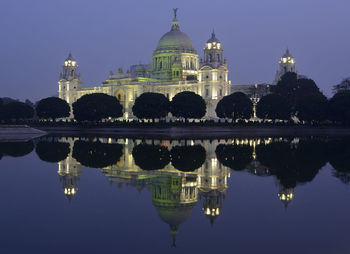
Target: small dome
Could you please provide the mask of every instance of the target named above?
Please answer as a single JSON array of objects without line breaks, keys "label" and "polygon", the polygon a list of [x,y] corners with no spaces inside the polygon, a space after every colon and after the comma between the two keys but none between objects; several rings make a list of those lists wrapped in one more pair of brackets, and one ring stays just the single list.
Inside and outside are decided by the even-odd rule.
[{"label": "small dome", "polygon": [[76,61],[72,56],[72,55],[70,52],[69,55],[67,59],[64,61]]},{"label": "small dome", "polygon": [[290,53],[289,49],[287,49],[285,55],[284,53],[283,58],[289,58],[287,57],[293,58],[293,57]]},{"label": "small dome", "polygon": [[215,33],[213,31],[212,36],[207,42],[208,43],[214,43],[212,42],[220,43],[220,42],[216,37]]}]

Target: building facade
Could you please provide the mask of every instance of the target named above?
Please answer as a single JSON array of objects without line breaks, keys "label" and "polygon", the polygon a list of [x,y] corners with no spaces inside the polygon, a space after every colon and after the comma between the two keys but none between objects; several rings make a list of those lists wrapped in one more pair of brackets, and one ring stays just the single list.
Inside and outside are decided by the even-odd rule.
[{"label": "building facade", "polygon": [[[222,44],[217,38],[214,32],[206,43],[203,53],[203,58],[199,60],[199,56],[189,36],[181,31],[177,15],[177,9],[174,9],[174,18],[172,22],[170,31],[164,34],[159,41],[157,46],[152,55],[152,63],[148,65],[142,64],[133,65],[125,73],[121,67],[117,73],[110,72],[108,79],[102,82],[100,86],[83,88],[77,62],[70,54],[64,62],[62,72],[58,83],[59,87],[59,98],[64,99],[71,105],[83,95],[95,93],[104,93],[116,97],[122,105],[124,111],[123,118],[126,119],[134,118],[132,111],[132,107],[137,97],[146,92],[163,93],[170,101],[178,92],[190,91],[202,96],[206,102],[207,106],[207,111],[206,118],[216,118],[215,108],[217,104],[223,97],[232,93],[240,91],[249,95],[254,101],[258,98],[266,94],[269,90],[269,84],[236,85],[232,85],[229,79],[229,72]],[[287,50],[288,55],[283,56],[280,64],[281,68],[276,77],[276,81],[284,72],[291,71],[295,71],[295,62]],[[287,59],[285,63],[283,59]]]}]

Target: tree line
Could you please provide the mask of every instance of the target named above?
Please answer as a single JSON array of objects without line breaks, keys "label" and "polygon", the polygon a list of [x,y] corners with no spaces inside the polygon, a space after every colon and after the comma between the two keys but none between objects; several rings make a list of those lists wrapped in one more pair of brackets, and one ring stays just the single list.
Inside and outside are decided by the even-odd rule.
[{"label": "tree line", "polygon": [[[262,97],[256,105],[256,116],[262,120],[277,121],[289,121],[294,118],[302,122],[317,123],[328,121],[346,125],[350,125],[350,79],[345,79],[341,84],[334,86],[334,96],[328,100],[312,79],[298,77],[296,73],[285,73],[276,86],[271,86],[270,93]],[[32,119],[35,115],[40,119],[55,120],[72,116],[78,122],[97,122],[110,119],[115,119],[123,116],[123,107],[116,97],[101,93],[84,95],[72,104],[72,115],[69,104],[65,101],[56,97],[51,97],[40,100],[34,108],[26,103],[15,101],[4,103],[0,100],[0,120],[5,121]],[[132,108],[133,115],[139,119],[159,120],[164,119],[171,113],[173,117],[181,119],[202,119],[206,114],[206,104],[203,98],[193,92],[185,91],[175,95],[171,101],[164,95],[159,93],[146,92],[137,97]],[[236,92],[222,98],[217,104],[215,111],[218,118],[230,119],[234,122],[241,120],[250,120],[254,115],[254,105],[250,98],[242,92]]]}]

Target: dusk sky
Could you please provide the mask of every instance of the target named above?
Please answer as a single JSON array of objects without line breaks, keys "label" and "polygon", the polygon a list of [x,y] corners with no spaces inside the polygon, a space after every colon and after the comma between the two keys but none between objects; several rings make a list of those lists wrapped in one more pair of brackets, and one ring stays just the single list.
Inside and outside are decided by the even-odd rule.
[{"label": "dusk sky", "polygon": [[274,79],[280,58],[288,47],[296,60],[298,72],[315,80],[321,89],[327,96],[331,96],[331,87],[350,75],[350,0],[239,0],[180,0],[176,1],[158,0],[137,1],[99,0],[0,0],[0,27],[1,31],[0,52],[1,67],[0,72],[1,97],[10,97],[23,100],[27,98],[33,101],[46,97],[57,95],[59,74],[65,59],[70,51],[78,62],[82,76],[83,87],[96,86],[108,78],[109,70],[116,72],[120,65],[125,69],[134,64],[151,62],[152,53],[162,35],[170,30],[173,15],[172,8],[179,8],[178,14],[181,30],[190,36],[201,58],[204,45],[214,28],[218,39],[222,42],[224,53],[229,65],[230,79],[233,84],[271,83]]}]

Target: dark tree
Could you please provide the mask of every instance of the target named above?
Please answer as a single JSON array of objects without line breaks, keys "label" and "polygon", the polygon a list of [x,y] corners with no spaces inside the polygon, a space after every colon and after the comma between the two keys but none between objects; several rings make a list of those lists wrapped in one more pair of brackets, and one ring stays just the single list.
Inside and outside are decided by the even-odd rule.
[{"label": "dark tree", "polygon": [[218,145],[215,152],[218,159],[221,164],[232,169],[232,170],[239,171],[243,170],[250,164],[253,159],[253,148],[249,146],[245,145],[246,146],[232,145],[225,145],[221,144],[219,145]]},{"label": "dark tree", "polygon": [[333,92],[336,93],[343,91],[345,91],[350,90],[350,77],[345,79],[341,82],[341,83],[334,86],[333,87]]},{"label": "dark tree", "polygon": [[122,145],[118,144],[108,144],[102,143],[98,141],[94,142],[77,140],[74,144],[72,156],[81,164],[84,166],[94,168],[104,168],[110,166],[119,162],[123,153],[123,149]]},{"label": "dark tree", "polygon": [[184,91],[186,92],[181,92],[175,95],[170,104],[170,109],[173,116],[178,117],[182,117],[186,119],[191,118],[199,119],[205,116],[206,112],[206,104],[204,100],[201,96],[196,94],[193,92]]},{"label": "dark tree", "polygon": [[252,117],[253,111],[253,104],[246,94],[245,94],[241,92],[237,92],[230,95],[223,97],[218,103],[216,109],[216,113],[218,117],[223,118],[232,118],[233,120],[242,119],[249,119]]},{"label": "dark tree", "polygon": [[11,120],[11,119],[15,120],[24,119],[28,119],[33,118],[34,114],[34,109],[30,106],[25,103],[16,101],[14,101],[7,104],[5,104],[1,107],[2,109],[1,115],[2,119],[7,120]]},{"label": "dark tree", "polygon": [[187,172],[191,172],[201,167],[205,161],[206,157],[206,152],[203,146],[199,145],[196,145],[192,146],[176,146],[172,148],[171,153],[171,160],[173,167],[181,171]]},{"label": "dark tree", "polygon": [[31,141],[27,141],[29,142],[0,142],[0,154],[9,156],[14,157],[21,157],[26,155],[32,152],[34,148],[34,143]]},{"label": "dark tree", "polygon": [[170,108],[170,104],[169,99],[162,94],[158,93],[143,93],[138,97],[136,98],[135,103],[132,109],[133,113],[137,118],[144,119],[157,119],[163,118],[167,116],[169,112]]},{"label": "dark tree", "polygon": [[101,93],[95,93],[93,94],[89,94],[83,96],[73,103],[73,110],[74,116],[77,121],[99,121],[103,119],[112,118],[117,118],[122,116],[123,112],[122,106],[119,102],[117,98]]},{"label": "dark tree", "polygon": [[291,116],[291,110],[290,106],[281,95],[275,94],[270,94],[261,98],[258,103],[256,107],[257,118],[258,117],[262,119],[270,119],[289,120]]},{"label": "dark tree", "polygon": [[336,94],[330,99],[329,104],[328,119],[334,121],[339,122],[343,124],[348,125],[350,124],[350,91],[341,91]]},{"label": "dark tree", "polygon": [[298,79],[297,73],[289,72],[283,75],[277,85],[272,88],[272,92],[277,94],[283,97],[285,101],[291,108],[293,114],[297,114],[296,106],[298,100],[303,100],[303,98],[310,98],[316,96],[315,98],[321,98],[321,96],[324,96],[320,91],[316,84],[312,79],[308,79],[304,78]]},{"label": "dark tree", "polygon": [[273,93],[275,93],[281,96],[286,99],[289,99],[285,102],[287,102],[291,105],[292,105],[295,98],[295,92],[298,86],[298,77],[296,73],[292,72],[288,72],[282,76],[280,81],[278,82],[276,86],[272,86],[271,88]]},{"label": "dark tree", "polygon": [[136,165],[142,169],[145,170],[155,170],[162,169],[169,164],[170,160],[170,154],[167,147],[158,145],[140,144],[136,146],[135,146],[132,152],[133,157]]},{"label": "dark tree", "polygon": [[296,100],[295,111],[299,119],[305,121],[322,121],[326,119],[327,118],[328,100],[323,94],[320,93],[316,94],[307,96],[303,96]]},{"label": "dark tree", "polygon": [[51,97],[40,100],[36,107],[36,111],[39,118],[47,119],[51,119],[55,121],[56,121],[57,118],[62,118],[71,116],[70,115],[70,107],[68,103],[66,101],[56,97]]},{"label": "dark tree", "polygon": [[69,143],[63,142],[56,142],[40,141],[36,146],[36,152],[39,158],[43,161],[55,163],[65,160],[70,152],[70,150]]}]

